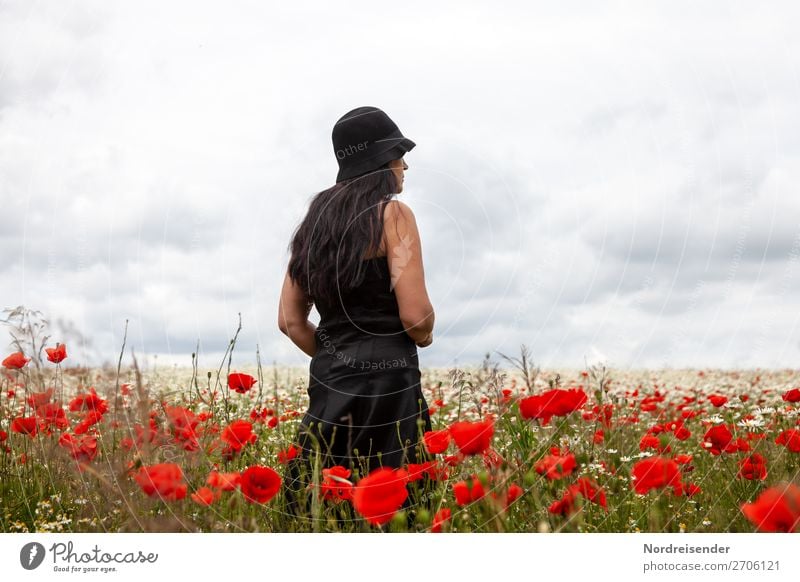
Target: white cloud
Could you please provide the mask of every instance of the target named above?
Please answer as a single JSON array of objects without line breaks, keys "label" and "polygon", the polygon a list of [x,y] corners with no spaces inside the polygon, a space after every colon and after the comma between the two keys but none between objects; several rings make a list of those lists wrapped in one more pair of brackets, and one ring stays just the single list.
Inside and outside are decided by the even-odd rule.
[{"label": "white cloud", "polygon": [[428,286],[437,314],[436,342],[420,352],[422,365],[478,362],[487,351],[515,352],[525,342],[542,363],[578,367],[601,356],[618,365],[790,365],[799,355],[797,283],[799,113],[793,3],[771,9],[746,3],[637,5],[618,10],[586,2],[578,11],[519,3],[460,3],[458,9],[412,1],[392,10],[365,3],[345,11],[333,4],[260,6],[252,3],[183,5],[146,2],[131,5],[13,1],[0,5],[0,308],[25,304],[72,323],[92,341],[93,358],[114,360],[126,318],[137,350],[188,364],[197,340],[209,359],[224,350],[242,312],[241,359],[253,359],[256,343],[267,359],[302,366],[308,361],[274,326],[288,240],[313,193],[331,185],[336,171],[329,131],[341,113],[364,103],[381,106],[415,142],[403,198],[414,208],[422,235]]}]

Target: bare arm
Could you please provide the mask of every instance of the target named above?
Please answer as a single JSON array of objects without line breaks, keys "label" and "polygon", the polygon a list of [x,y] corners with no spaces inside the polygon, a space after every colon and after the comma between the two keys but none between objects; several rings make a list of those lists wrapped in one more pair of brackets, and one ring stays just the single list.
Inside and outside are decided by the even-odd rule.
[{"label": "bare arm", "polygon": [[286,335],[306,354],[312,357],[316,354],[315,326],[307,319],[313,304],[308,298],[303,290],[292,281],[287,272],[285,276],[280,298],[278,313],[278,327]]},{"label": "bare arm", "polygon": [[407,333],[421,348],[431,343],[435,316],[426,288],[423,267],[421,242],[414,215],[410,208],[403,202],[392,200],[387,205],[384,217],[384,236],[392,283],[398,303],[400,318]]}]

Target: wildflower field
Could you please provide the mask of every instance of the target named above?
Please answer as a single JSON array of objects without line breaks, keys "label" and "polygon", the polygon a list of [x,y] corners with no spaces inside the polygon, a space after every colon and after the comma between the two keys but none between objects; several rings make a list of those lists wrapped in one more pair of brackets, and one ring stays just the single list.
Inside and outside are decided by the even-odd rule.
[{"label": "wildflower field", "polygon": [[284,472],[297,453],[293,440],[307,404],[307,369],[271,367],[231,370],[229,361],[209,371],[192,367],[145,373],[134,364],[105,369],[69,368],[67,346],[55,344],[2,354],[0,406],[0,523],[4,532],[232,531],[287,532],[299,531],[538,532],[795,532],[800,530],[800,373],[796,370],[613,370],[599,366],[574,370],[543,370],[533,367],[524,346],[520,357],[487,358],[473,369],[423,370],[423,389],[435,428],[420,440],[427,461],[402,468],[316,467],[308,492],[312,512],[307,520],[288,513]]}]

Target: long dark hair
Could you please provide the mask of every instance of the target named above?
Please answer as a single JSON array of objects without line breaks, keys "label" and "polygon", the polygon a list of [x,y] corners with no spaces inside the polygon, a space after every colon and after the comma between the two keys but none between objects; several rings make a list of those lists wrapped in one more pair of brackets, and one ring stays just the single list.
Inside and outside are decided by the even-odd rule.
[{"label": "long dark hair", "polygon": [[366,265],[364,259],[377,254],[383,235],[383,208],[396,192],[397,186],[395,175],[387,163],[376,171],[341,182],[315,195],[311,201],[307,214],[296,229],[288,248],[291,252],[288,270],[291,279],[302,288],[313,302],[331,305],[338,301],[340,296],[361,283],[364,277]]}]

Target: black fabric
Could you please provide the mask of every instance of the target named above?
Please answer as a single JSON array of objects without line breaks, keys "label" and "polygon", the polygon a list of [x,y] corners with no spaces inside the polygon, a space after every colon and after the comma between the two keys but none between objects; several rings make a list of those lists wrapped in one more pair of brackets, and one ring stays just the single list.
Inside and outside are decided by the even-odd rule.
[{"label": "black fabric", "polygon": [[402,134],[397,126],[386,113],[375,107],[365,106],[349,111],[336,122],[332,132],[333,147],[339,167],[337,182],[356,177],[377,169],[392,160],[401,158],[404,154],[414,148],[416,144]]},{"label": "black fabric", "polygon": [[352,470],[351,479],[353,483],[379,466],[398,468],[407,463],[418,463],[428,459],[421,444],[421,435],[432,427],[427,404],[422,392],[417,347],[402,327],[395,292],[390,289],[390,274],[386,256],[365,260],[366,273],[362,284],[354,290],[340,295],[341,300],[334,305],[317,304],[321,319],[316,332],[317,351],[310,363],[308,393],[310,402],[294,440],[300,451],[298,457],[289,463],[286,480],[289,508],[299,512],[297,493],[308,486],[315,450],[314,435],[320,444],[320,468],[341,465]]}]

